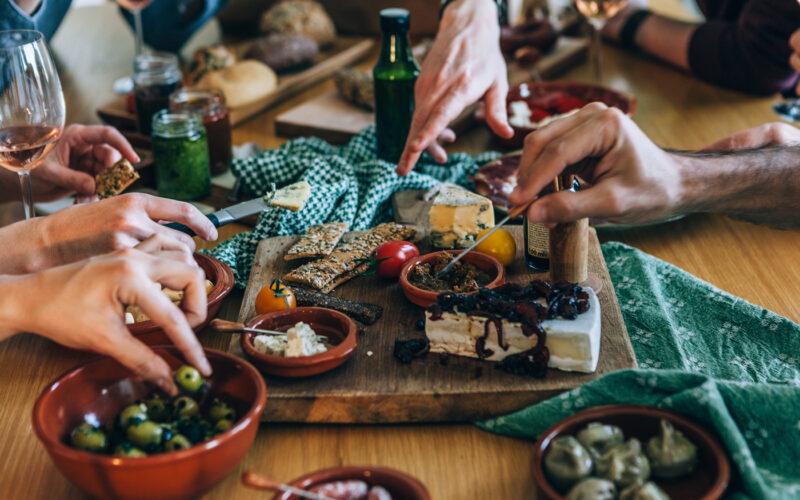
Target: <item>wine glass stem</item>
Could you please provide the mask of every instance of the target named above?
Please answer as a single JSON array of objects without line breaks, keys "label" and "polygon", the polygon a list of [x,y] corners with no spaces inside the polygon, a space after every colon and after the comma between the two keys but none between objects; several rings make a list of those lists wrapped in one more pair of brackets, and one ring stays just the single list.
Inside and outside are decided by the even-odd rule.
[{"label": "wine glass stem", "polygon": [[34,217],[33,195],[31,186],[30,175],[28,171],[18,171],[19,175],[25,218],[30,219]]},{"label": "wine glass stem", "polygon": [[601,28],[593,23],[590,23],[592,32],[592,63],[595,83],[602,84],[601,61]]},{"label": "wine glass stem", "polygon": [[143,51],[143,33],[142,20],[141,9],[133,9],[132,14],[134,19],[135,35],[135,53],[138,57]]}]

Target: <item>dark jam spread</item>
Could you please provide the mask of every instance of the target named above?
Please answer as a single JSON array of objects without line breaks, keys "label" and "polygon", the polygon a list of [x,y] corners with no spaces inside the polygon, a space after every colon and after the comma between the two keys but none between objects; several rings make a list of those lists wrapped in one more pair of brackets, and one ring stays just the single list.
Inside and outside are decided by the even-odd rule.
[{"label": "dark jam spread", "polygon": [[484,347],[492,329],[497,332],[498,344],[504,350],[508,350],[508,345],[504,343],[502,321],[520,323],[523,334],[527,337],[537,335],[537,343],[532,349],[516,354],[508,356],[496,366],[510,373],[527,375],[539,378],[544,378],[549,358],[549,352],[545,345],[546,334],[541,325],[543,321],[560,317],[569,320],[576,319],[578,315],[589,310],[589,294],[576,284],[563,281],[552,284],[541,280],[535,280],[525,286],[514,284],[506,284],[493,289],[481,288],[475,295],[466,295],[454,293],[442,293],[437,297],[437,301],[428,307],[430,321],[440,320],[443,312],[459,313],[486,318],[483,335],[476,340],[475,351],[480,358],[488,358],[494,352]]},{"label": "dark jam spread", "polygon": [[473,264],[462,261],[457,262],[454,267],[441,277],[437,277],[437,273],[453,260],[453,255],[445,252],[438,255],[428,263],[418,264],[409,275],[409,282],[415,286],[422,289],[437,292],[449,292],[464,293],[473,292],[490,283],[492,279],[487,273]]}]

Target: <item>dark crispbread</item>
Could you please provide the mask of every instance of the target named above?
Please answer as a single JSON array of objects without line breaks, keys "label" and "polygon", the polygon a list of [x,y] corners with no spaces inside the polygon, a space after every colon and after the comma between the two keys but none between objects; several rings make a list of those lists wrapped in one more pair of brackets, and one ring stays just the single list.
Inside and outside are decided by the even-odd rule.
[{"label": "dark crispbread", "polygon": [[140,177],[132,165],[128,160],[123,158],[96,176],[96,194],[102,199],[108,198],[119,195],[121,193]]},{"label": "dark crispbread", "polygon": [[374,249],[383,243],[395,240],[406,240],[412,238],[416,232],[413,228],[393,223],[384,223],[349,241],[340,245],[327,257],[303,265],[285,275],[284,281],[308,286],[326,293],[357,275],[359,270],[367,267],[357,259],[366,259]]},{"label": "dark crispbread", "polygon": [[342,222],[330,222],[332,223],[317,224],[310,226],[305,233],[287,252],[284,256],[284,260],[289,261],[304,258],[323,257],[331,254],[349,226],[349,224]]}]

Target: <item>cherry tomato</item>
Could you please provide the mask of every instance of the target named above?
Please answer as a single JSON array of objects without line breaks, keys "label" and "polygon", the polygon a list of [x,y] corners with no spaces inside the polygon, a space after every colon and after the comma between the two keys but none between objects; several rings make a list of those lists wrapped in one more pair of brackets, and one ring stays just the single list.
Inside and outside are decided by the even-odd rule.
[{"label": "cherry tomato", "polygon": [[[503,228],[499,228],[485,240],[478,245],[474,250],[491,256],[495,258],[502,264],[506,266],[510,265],[514,260],[516,252],[516,244],[511,234]],[[476,240],[492,229],[489,228],[482,231],[477,235]]]},{"label": "cherry tomato", "polygon": [[268,312],[294,308],[296,307],[296,300],[294,294],[291,289],[283,285],[280,280],[273,280],[270,284],[262,288],[257,295],[255,302],[255,309],[257,314],[264,314]]},{"label": "cherry tomato", "polygon": [[379,246],[373,254],[377,262],[377,275],[386,278],[396,278],[399,274],[404,264],[409,260],[420,255],[418,248],[410,242],[398,240],[387,242]]}]

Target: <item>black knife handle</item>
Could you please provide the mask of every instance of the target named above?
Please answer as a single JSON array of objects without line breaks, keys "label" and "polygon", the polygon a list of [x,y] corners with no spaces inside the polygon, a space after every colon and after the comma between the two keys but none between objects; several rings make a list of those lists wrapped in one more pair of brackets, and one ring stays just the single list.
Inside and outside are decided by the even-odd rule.
[{"label": "black knife handle", "polygon": [[[165,225],[165,226],[182,232],[190,236],[196,236],[196,233],[190,228],[182,224],[175,222],[170,223]],[[212,223],[218,229],[221,225],[216,215],[212,213],[206,216]]]}]

